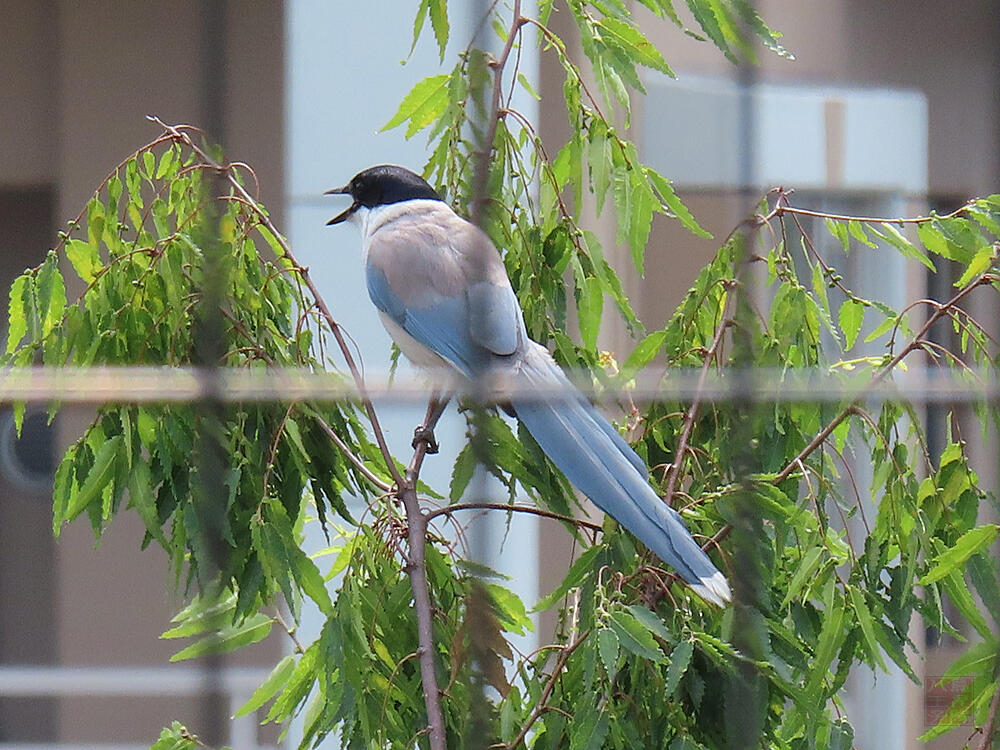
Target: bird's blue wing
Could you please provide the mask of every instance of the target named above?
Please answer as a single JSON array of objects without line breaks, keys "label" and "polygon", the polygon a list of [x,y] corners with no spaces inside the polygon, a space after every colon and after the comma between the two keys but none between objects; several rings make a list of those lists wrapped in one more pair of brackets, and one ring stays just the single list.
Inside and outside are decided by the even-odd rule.
[{"label": "bird's blue wing", "polygon": [[370,264],[366,270],[366,278],[369,294],[376,307],[387,315],[415,340],[443,358],[469,378],[481,368],[485,352],[472,338],[470,334],[466,301],[463,297],[447,297],[437,294],[424,294],[419,306],[405,304],[392,288],[382,270]]},{"label": "bird's blue wing", "polygon": [[497,355],[511,355],[518,349],[525,335],[521,311],[516,297],[510,285],[503,286],[487,281],[480,281],[471,285],[466,293],[468,306],[469,334],[472,340]]}]

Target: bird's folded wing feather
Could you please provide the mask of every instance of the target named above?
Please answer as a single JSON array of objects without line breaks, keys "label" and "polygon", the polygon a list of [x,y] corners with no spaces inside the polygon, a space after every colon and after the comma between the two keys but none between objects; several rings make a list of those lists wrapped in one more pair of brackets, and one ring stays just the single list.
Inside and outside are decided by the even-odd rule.
[{"label": "bird's folded wing feather", "polygon": [[511,355],[518,349],[525,335],[520,309],[498,254],[492,244],[478,229],[453,214],[453,221],[446,221],[427,229],[430,222],[422,221],[418,228],[401,219],[379,229],[372,238],[368,253],[366,272],[369,294],[377,307],[420,343],[438,354],[468,377],[474,377],[492,362],[492,355]]}]

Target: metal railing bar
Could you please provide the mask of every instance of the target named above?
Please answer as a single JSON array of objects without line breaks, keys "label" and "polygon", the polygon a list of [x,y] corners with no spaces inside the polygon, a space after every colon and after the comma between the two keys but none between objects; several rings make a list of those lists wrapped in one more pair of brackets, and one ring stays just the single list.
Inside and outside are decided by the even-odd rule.
[{"label": "metal railing bar", "polygon": [[[197,367],[119,367],[63,368],[13,368],[0,372],[0,403],[24,402],[96,405],[112,402],[147,403],[183,403],[205,398],[207,392],[225,402],[322,401],[329,402],[360,398],[356,385],[337,373],[296,368],[257,370],[231,368],[209,372]],[[701,370],[670,370],[666,376],[640,374],[622,388],[594,388],[585,372],[576,374],[574,388],[601,401],[623,397],[638,402],[677,400],[725,401],[749,399],[772,402],[841,402],[859,396],[864,390],[866,398],[900,400],[917,403],[964,403],[1000,400],[1000,379],[986,371],[909,367],[870,388],[872,370],[836,374],[825,368],[786,370],[754,369],[751,382],[732,371],[711,373],[700,383]],[[389,377],[380,373],[367,379],[366,395],[387,403],[422,404],[434,387],[467,395],[490,393],[497,402],[515,395],[545,399],[567,394],[567,388],[556,384],[520,392],[514,384],[502,378],[487,378],[473,389],[469,383],[458,382],[450,371],[425,375]]]},{"label": "metal railing bar", "polygon": [[[204,693],[204,670],[200,667],[50,667],[0,666],[0,697],[56,697],[85,696],[89,697],[130,695],[153,696],[196,696]],[[219,671],[220,688],[226,695],[251,695],[269,674],[269,668],[231,667]]]}]

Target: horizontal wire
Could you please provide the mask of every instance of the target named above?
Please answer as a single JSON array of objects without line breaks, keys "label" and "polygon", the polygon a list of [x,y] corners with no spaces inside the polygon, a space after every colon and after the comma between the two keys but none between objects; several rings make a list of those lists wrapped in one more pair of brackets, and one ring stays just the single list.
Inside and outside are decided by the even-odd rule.
[{"label": "horizontal wire", "polygon": [[[390,379],[388,373],[366,379],[364,395],[345,374],[297,368],[213,368],[151,367],[11,368],[0,372],[0,402],[87,404],[120,403],[179,403],[210,399],[226,402],[287,402],[298,401],[333,402],[367,397],[383,402],[414,405],[426,401],[431,389],[445,390],[486,402],[506,401],[512,398],[547,400],[565,396],[572,390],[566,385],[519,387],[508,378],[492,375],[475,383],[459,380],[448,370],[417,375],[402,374]],[[910,367],[875,385],[871,384],[872,370],[864,368],[851,373],[821,368],[787,370],[761,369],[702,373],[699,369],[669,370],[665,377],[643,373],[620,387],[592,386],[587,372],[570,373],[574,388],[601,402],[624,398],[641,403],[694,400],[721,402],[743,400],[766,402],[845,402],[859,398],[920,403],[978,403],[1000,400],[1000,381],[993,372]]]}]

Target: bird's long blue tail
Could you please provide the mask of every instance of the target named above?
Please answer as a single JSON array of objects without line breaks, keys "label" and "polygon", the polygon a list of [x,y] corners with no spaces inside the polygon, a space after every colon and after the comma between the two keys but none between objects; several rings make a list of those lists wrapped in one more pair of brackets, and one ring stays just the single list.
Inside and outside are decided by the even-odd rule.
[{"label": "bird's long blue tail", "polygon": [[[544,348],[533,342],[519,362],[515,378],[516,394],[511,400],[516,414],[549,457],[571,482],[602,510],[613,517],[674,569],[702,598],[721,606],[732,598],[725,578],[691,536],[678,513],[664,503],[648,483],[645,465],[614,428],[581,394],[571,391],[565,396],[562,387],[571,387],[566,376]],[[537,397],[526,395],[536,390],[546,395]]]}]

